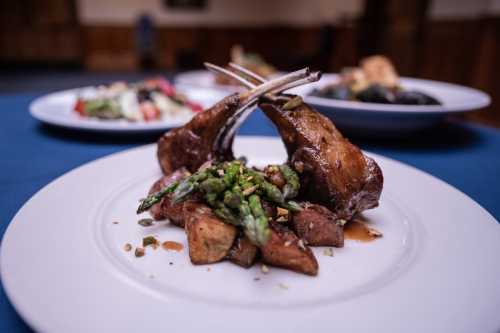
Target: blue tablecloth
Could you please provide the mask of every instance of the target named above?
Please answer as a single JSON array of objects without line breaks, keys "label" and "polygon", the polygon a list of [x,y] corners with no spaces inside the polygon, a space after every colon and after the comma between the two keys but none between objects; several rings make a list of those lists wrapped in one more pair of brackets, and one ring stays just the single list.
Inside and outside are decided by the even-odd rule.
[{"label": "blue tablecloth", "polygon": [[[99,136],[95,134],[79,133],[43,126],[29,116],[28,104],[41,93],[31,94],[0,94],[0,235],[3,235],[11,219],[24,203],[41,188],[66,172],[91,160],[122,150],[155,141],[155,137],[140,137]],[[490,212],[498,221],[500,217],[500,130],[452,121],[448,121],[442,125],[412,138],[395,140],[352,140],[364,149],[396,159],[428,172],[456,187],[470,196]],[[4,290],[0,287],[0,332],[31,331],[16,313],[7,299]],[[272,125],[258,110],[248,120],[241,129],[240,134],[249,135],[277,135]]]}]

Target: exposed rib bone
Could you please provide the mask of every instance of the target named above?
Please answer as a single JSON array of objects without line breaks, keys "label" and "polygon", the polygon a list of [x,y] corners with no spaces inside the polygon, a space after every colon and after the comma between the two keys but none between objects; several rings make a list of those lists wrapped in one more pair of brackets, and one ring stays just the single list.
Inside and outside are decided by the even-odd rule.
[{"label": "exposed rib bone", "polygon": [[304,78],[310,75],[310,71],[308,67],[303,69],[299,70],[271,80],[267,81],[253,89],[241,94],[242,100],[251,100],[257,97],[259,97],[274,90],[278,89],[281,87]]},{"label": "exposed rib bone", "polygon": [[[271,92],[273,94],[278,94],[282,92],[304,84],[310,83],[318,81],[321,77],[322,73],[317,71],[306,77],[304,79],[289,83],[289,84]],[[267,79],[241,66],[234,63],[229,63],[229,66],[237,71],[242,73],[261,83],[268,81]],[[231,77],[236,77],[234,72],[229,72],[232,74]]]},{"label": "exposed rib bone", "polygon": [[232,78],[237,81],[243,85],[247,88],[252,89],[256,87],[256,85],[250,82],[249,81],[233,72],[219,66],[206,62],[204,64],[207,69],[211,71],[219,74],[223,74]]},{"label": "exposed rib bone", "polygon": [[318,80],[320,76],[320,72],[310,73],[308,67],[271,80],[267,80],[248,70],[240,66],[234,64],[230,64],[231,68],[244,74],[249,76],[255,80],[264,81],[262,84],[257,86],[236,73],[210,63],[205,63],[205,66],[210,70],[217,73],[231,77],[251,90],[239,94],[242,107],[235,111],[231,117],[220,131],[214,143],[213,150],[217,152],[221,152],[226,150],[232,142],[234,135],[242,123],[251,113],[255,107],[257,101],[261,96],[266,95],[272,99],[278,98],[271,93],[285,90],[303,84]]},{"label": "exposed rib bone", "polygon": [[315,82],[319,80],[321,77],[322,73],[319,71],[312,73],[308,76],[302,79],[292,82],[281,87],[275,90],[271,91],[271,94],[278,94],[285,91],[293,88],[299,86],[309,83]]},{"label": "exposed rib bone", "polygon": [[229,66],[239,72],[244,74],[260,83],[262,83],[268,81],[267,79],[243,67],[234,63],[231,62],[230,61]]},{"label": "exposed rib bone", "polygon": [[[240,100],[244,103],[253,99],[261,96],[269,92],[287,84],[291,83],[304,78],[310,75],[310,72],[308,68],[302,69],[268,81],[258,86],[254,86],[250,91],[244,92],[240,94]],[[250,85],[254,85],[242,78],[238,78],[237,74],[227,70],[215,65],[209,63],[205,63],[205,66],[211,70],[234,78],[245,84],[245,86],[250,87]]]}]

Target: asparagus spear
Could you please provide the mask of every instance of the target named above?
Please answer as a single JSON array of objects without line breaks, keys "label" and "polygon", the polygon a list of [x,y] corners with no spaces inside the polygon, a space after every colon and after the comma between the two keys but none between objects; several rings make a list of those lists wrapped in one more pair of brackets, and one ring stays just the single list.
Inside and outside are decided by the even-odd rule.
[{"label": "asparagus spear", "polygon": [[179,184],[178,182],[174,182],[157,192],[152,194],[145,199],[141,201],[141,203],[137,210],[137,214],[139,214],[145,211],[155,204],[161,201],[162,198],[167,194],[172,192],[176,189]]},{"label": "asparagus spear", "polygon": [[253,182],[255,182],[262,190],[267,198],[269,200],[279,204],[284,202],[284,197],[278,187],[268,182],[262,174],[254,170],[248,169],[247,172],[249,175],[253,177]]},{"label": "asparagus spear", "polygon": [[239,212],[239,217],[242,222],[243,227],[245,233],[252,243],[259,246],[259,240],[258,233],[256,225],[256,221],[254,217],[251,212],[251,210],[247,201],[243,201],[238,208]]},{"label": "asparagus spear", "polygon": [[213,207],[214,206],[217,204],[217,194],[215,193],[206,193],[205,195],[205,199],[209,205]]},{"label": "asparagus spear", "polygon": [[238,208],[238,207],[241,203],[243,199],[243,195],[242,197],[241,192],[239,189],[239,186],[234,186],[232,190],[227,190],[224,194],[224,196],[223,200],[224,204],[231,208]]},{"label": "asparagus spear", "polygon": [[241,163],[240,161],[234,161],[229,163],[228,164],[224,170],[225,172],[223,178],[223,180],[227,187],[231,186],[234,182],[235,181],[240,169]]},{"label": "asparagus spear", "polygon": [[265,244],[269,238],[270,234],[270,230],[268,224],[268,219],[266,214],[261,204],[259,196],[254,194],[249,197],[249,206],[255,219],[255,225],[253,229],[255,234],[256,245],[260,245],[261,246]]},{"label": "asparagus spear", "polygon": [[220,202],[217,202],[215,206],[214,214],[220,218],[227,223],[229,223],[237,226],[242,224],[240,220],[227,206]]},{"label": "asparagus spear", "polygon": [[209,167],[209,168],[199,171],[187,178],[180,182],[173,194],[173,198],[172,202],[175,204],[180,202],[186,199],[188,195],[189,195],[195,191],[199,188],[201,182],[211,176],[211,172],[214,167]]},{"label": "asparagus spear", "polygon": [[226,187],[225,183],[222,179],[214,177],[209,177],[202,182],[199,187],[202,190],[206,193],[213,193],[218,194],[224,191]]},{"label": "asparagus spear", "polygon": [[285,198],[292,198],[298,195],[298,193],[300,186],[300,181],[298,175],[287,165],[280,165],[279,168],[282,174],[285,179],[286,183],[283,188],[283,194]]},{"label": "asparagus spear", "polygon": [[303,209],[301,205],[299,203],[290,200],[282,204],[280,204],[280,207],[284,208],[292,212],[298,212],[302,210]]}]

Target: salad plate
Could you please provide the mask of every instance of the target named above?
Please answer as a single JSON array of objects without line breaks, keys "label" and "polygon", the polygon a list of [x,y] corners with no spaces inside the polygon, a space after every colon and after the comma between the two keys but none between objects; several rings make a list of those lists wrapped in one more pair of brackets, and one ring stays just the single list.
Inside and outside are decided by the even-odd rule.
[{"label": "salad plate", "polygon": [[[312,277],[277,268],[265,270],[257,265],[247,270],[224,261],[216,265],[194,266],[189,261],[186,239],[183,230],[164,223],[145,228],[136,222],[145,216],[135,214],[139,200],[161,174],[156,157],[156,145],[148,145],[108,156],[82,166],[60,177],[33,196],[13,218],[2,240],[0,256],[0,273],[7,295],[18,312],[35,331],[66,332],[131,332],[155,330],[186,331],[202,330],[228,332],[237,330],[242,332],[273,331],[299,332],[335,329],[340,331],[363,332],[374,329],[386,332],[419,332],[428,331],[451,332],[492,332],[500,330],[500,319],[497,314],[500,303],[500,268],[495,257],[500,250],[500,225],[491,215],[467,196],[445,183],[419,170],[379,155],[370,154],[383,170],[385,181],[379,207],[365,212],[362,217],[384,235],[373,242],[346,241],[345,247],[331,253],[320,247],[313,249],[321,265],[318,276]],[[286,153],[280,138],[236,137],[234,148],[237,156],[247,156],[250,165],[261,166],[285,161]],[[126,244],[138,245],[149,234],[163,241],[174,241],[183,245],[183,249],[146,248],[144,257],[136,257]]]},{"label": "salad plate", "polygon": [[[182,107],[178,110],[166,112],[163,116],[156,120],[148,121],[136,121],[137,116],[133,113],[130,117],[117,119],[100,119],[96,117],[85,117],[80,113],[75,110],[79,101],[89,96],[93,96],[99,93],[99,88],[93,87],[85,87],[52,93],[38,98],[31,103],[30,108],[30,112],[33,117],[44,123],[55,126],[88,131],[114,133],[136,133],[159,132],[183,125],[190,120],[195,113]],[[176,91],[186,97],[189,102],[195,103],[202,108],[208,108],[228,94],[222,91],[213,89],[186,85],[175,85]]]},{"label": "salad plate", "polygon": [[486,107],[490,104],[490,97],[485,93],[475,89],[454,84],[435,81],[402,77],[400,81],[402,88],[406,90],[422,92],[434,97],[440,101],[441,105],[414,105],[371,103],[366,102],[334,99],[315,95],[313,92],[339,81],[340,77],[336,74],[323,74],[322,78],[317,82],[291,90],[290,92],[301,95],[305,101],[330,118],[339,128],[347,133],[368,136],[380,136],[403,135],[430,127],[441,121],[447,116],[465,113]]}]

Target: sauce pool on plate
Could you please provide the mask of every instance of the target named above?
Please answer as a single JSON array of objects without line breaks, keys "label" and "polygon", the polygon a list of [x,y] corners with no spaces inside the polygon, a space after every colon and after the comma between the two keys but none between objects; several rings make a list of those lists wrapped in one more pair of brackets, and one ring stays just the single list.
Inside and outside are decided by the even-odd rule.
[{"label": "sauce pool on plate", "polygon": [[175,251],[179,252],[183,250],[183,245],[180,243],[173,241],[166,241],[162,243],[162,248],[169,251]]},{"label": "sauce pool on plate", "polygon": [[382,233],[374,229],[367,226],[364,222],[357,220],[353,220],[349,222],[344,226],[344,235],[345,239],[355,240],[362,242],[369,242],[381,237]]}]

